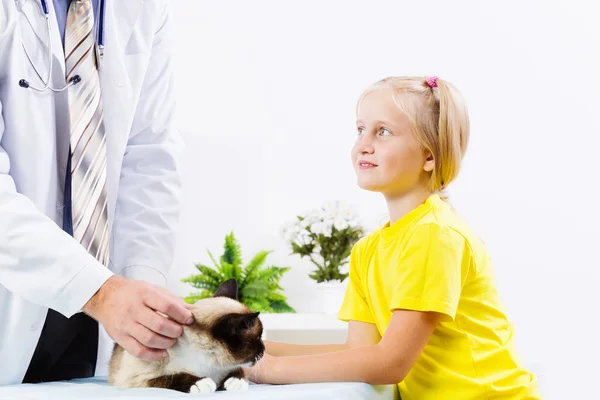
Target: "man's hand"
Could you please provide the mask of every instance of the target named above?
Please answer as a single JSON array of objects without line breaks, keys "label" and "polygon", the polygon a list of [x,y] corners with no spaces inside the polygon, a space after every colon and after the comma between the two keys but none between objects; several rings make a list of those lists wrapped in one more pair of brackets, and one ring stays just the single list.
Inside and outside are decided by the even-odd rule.
[{"label": "man's hand", "polygon": [[160,360],[167,355],[165,349],[170,348],[183,331],[182,324],[189,324],[193,322],[193,317],[188,305],[181,299],[165,290],[142,281],[129,280],[117,275],[113,275],[88,302],[83,308],[84,312],[103,324],[108,334],[129,353],[138,358],[150,361]]}]

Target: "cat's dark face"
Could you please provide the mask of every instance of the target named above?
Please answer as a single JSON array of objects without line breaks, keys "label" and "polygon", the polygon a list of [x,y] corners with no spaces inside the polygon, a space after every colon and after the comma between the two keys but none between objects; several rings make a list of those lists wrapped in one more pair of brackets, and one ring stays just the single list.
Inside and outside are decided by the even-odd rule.
[{"label": "cat's dark face", "polygon": [[248,307],[237,301],[237,284],[234,278],[224,282],[212,298],[202,299],[195,303],[192,311],[196,320],[192,326],[184,328],[185,341],[194,350],[211,355],[211,362],[224,367],[240,365],[252,365],[263,356],[265,348],[262,339],[263,328],[257,312],[252,312]]},{"label": "cat's dark face", "polygon": [[258,317],[259,313],[245,313],[244,312],[227,314],[220,318],[212,327],[212,334],[215,339],[221,341],[228,349],[230,353],[239,363],[244,364],[249,363],[253,364],[261,358],[264,352],[265,348],[264,344],[261,338],[263,330],[261,322]]}]

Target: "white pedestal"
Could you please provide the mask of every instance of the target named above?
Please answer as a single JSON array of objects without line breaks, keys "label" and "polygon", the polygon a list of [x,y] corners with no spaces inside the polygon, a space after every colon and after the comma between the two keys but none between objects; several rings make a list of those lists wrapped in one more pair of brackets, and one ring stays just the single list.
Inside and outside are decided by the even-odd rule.
[{"label": "white pedestal", "polygon": [[267,340],[298,344],[332,344],[345,343],[347,335],[347,323],[338,320],[336,314],[301,313],[263,314],[261,313],[259,317],[263,325],[263,339]]}]

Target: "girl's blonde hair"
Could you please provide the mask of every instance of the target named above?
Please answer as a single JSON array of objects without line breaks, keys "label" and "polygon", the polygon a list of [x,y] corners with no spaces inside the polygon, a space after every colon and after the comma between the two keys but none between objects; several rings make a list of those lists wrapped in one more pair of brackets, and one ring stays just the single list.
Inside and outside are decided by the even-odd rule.
[{"label": "girl's blonde hair", "polygon": [[357,113],[364,96],[373,91],[383,89],[391,89],[393,93],[393,100],[410,121],[411,130],[423,149],[431,153],[436,163],[427,187],[433,192],[440,193],[457,177],[469,140],[470,126],[466,104],[460,92],[450,83],[436,77],[427,78],[419,77],[388,77],[373,84],[362,93],[357,104]]}]

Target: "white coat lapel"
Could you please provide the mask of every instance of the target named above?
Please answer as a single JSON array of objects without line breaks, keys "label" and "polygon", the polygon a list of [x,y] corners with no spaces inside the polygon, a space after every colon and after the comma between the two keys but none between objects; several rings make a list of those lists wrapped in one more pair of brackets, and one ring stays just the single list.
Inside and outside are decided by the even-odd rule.
[{"label": "white coat lapel", "polygon": [[[118,12],[120,15],[115,18],[119,18],[120,22],[116,28],[117,32],[122,43],[126,44],[131,36],[134,27],[140,14],[142,7],[142,0],[131,0],[123,1],[123,0],[114,2],[111,0],[107,0],[107,9],[111,6],[111,8],[115,14]],[[116,6],[118,2],[119,6]]]},{"label": "white coat lapel", "polygon": [[[100,63],[100,81],[102,93],[104,112],[104,123],[106,128],[107,142],[107,171],[108,179],[118,179],[125,145],[127,140],[133,116],[132,86],[129,78],[130,74],[125,63],[125,53],[126,47],[140,13],[142,5],[142,0],[106,0],[105,17],[105,49],[104,56]],[[111,220],[114,213],[114,205],[116,201],[116,188],[109,184],[108,201],[109,226],[112,225]]]},{"label": "white coat lapel", "polygon": [[[48,80],[52,88],[59,88],[65,86],[65,66],[63,46],[52,0],[47,2],[49,16],[47,21],[39,0],[17,0],[16,8],[22,10],[18,14],[22,45],[23,56],[28,69],[27,74],[22,77],[28,80],[33,86],[43,87]],[[48,51],[52,49],[52,75],[48,77],[49,65],[49,56]],[[27,53],[31,59],[27,60]]]},{"label": "white coat lapel", "polygon": [[128,128],[122,124],[128,124],[128,120],[132,113],[132,88],[125,62],[125,49],[140,13],[142,4],[141,0],[107,0],[105,15],[105,50],[104,57],[100,62],[100,76],[107,133],[116,132],[123,135],[123,130]]},{"label": "white coat lapel", "polygon": [[[46,80],[48,77],[48,58],[49,42],[47,21],[40,2],[36,0],[19,0],[14,3],[19,11],[19,24],[22,42],[22,45],[26,51],[41,77],[41,78],[30,77],[32,84],[39,86],[40,79]],[[49,15],[48,22],[52,23],[51,19],[56,19],[53,13]],[[35,69],[31,68],[32,72],[36,75]]]}]

